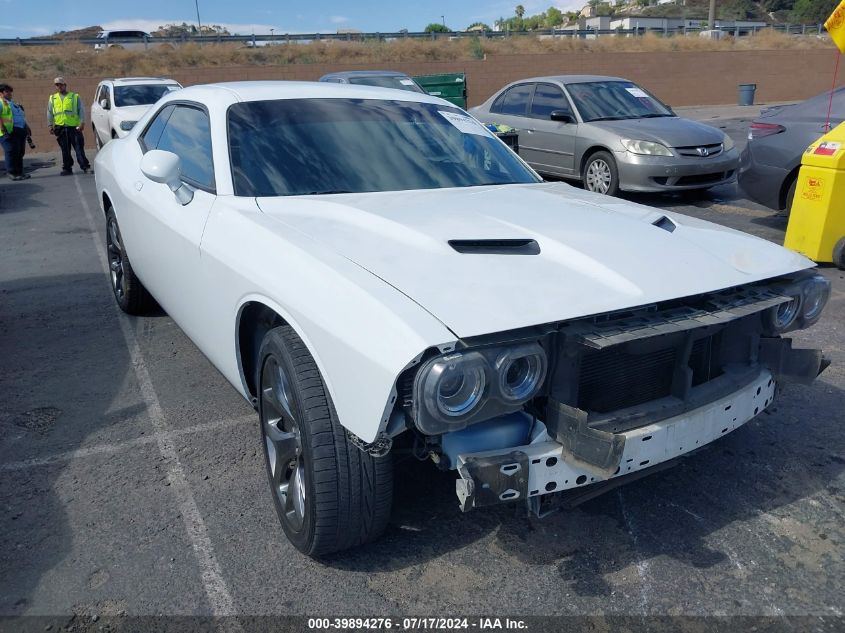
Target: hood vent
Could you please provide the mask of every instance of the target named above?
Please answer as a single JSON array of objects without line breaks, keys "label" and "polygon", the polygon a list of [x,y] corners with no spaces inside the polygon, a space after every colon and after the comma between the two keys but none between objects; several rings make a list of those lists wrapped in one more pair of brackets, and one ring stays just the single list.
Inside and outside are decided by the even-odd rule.
[{"label": "hood vent", "polygon": [[674,232],[677,227],[677,225],[671,220],[667,216],[662,216],[656,220],[651,224],[666,231],[670,233]]},{"label": "hood vent", "polygon": [[540,253],[540,248],[538,243],[532,239],[480,239],[474,240],[471,239],[467,240],[448,240],[449,245],[456,251],[463,254],[485,254],[508,255],[536,255]]}]

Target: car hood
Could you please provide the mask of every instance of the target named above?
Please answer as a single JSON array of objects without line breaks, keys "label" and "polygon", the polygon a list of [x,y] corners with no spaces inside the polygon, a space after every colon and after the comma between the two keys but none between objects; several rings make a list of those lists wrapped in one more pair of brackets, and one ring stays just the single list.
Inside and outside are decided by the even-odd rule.
[{"label": "car hood", "polygon": [[[459,338],[602,313],[702,293],[776,276],[813,266],[808,259],[764,240],[700,220],[578,190],[561,182],[469,188],[296,197],[258,198],[261,210],[285,225],[279,231],[298,230],[374,274],[412,299],[455,333]],[[533,239],[539,247],[538,254],[483,254],[458,252],[449,244],[449,240],[500,240],[505,239]],[[653,224],[666,216],[673,221],[664,229]]]},{"label": "car hood", "polygon": [[585,124],[609,131],[621,137],[636,140],[656,141],[670,147],[696,146],[722,143],[725,135],[719,130],[710,126],[690,120],[677,117],[661,117],[657,118],[631,119],[615,121],[602,121]]},{"label": "car hood", "polygon": [[127,106],[114,109],[113,114],[114,117],[122,121],[138,121],[148,111],[151,106],[149,105],[138,105],[134,106]]}]

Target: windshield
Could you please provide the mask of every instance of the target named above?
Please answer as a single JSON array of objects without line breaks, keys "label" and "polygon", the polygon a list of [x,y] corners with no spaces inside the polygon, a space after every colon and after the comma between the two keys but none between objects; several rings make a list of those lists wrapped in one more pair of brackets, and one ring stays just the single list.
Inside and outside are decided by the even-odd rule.
[{"label": "windshield", "polygon": [[229,109],[228,129],[235,195],[260,197],[317,194],[408,190],[483,185],[539,182],[538,178],[501,142],[476,121],[457,108],[436,104],[398,101],[354,99],[298,99],[237,103]]},{"label": "windshield", "polygon": [[115,106],[120,107],[154,104],[163,95],[172,90],[179,89],[174,85],[167,85],[157,84],[155,85],[136,85],[115,87]]},{"label": "windshield", "polygon": [[366,85],[406,90],[425,94],[424,92],[411,78],[403,76],[368,76],[364,77],[350,77],[348,80],[350,84]]},{"label": "windshield", "polygon": [[632,82],[624,81],[609,81],[567,84],[567,89],[584,122],[671,116],[676,116],[654,97]]}]

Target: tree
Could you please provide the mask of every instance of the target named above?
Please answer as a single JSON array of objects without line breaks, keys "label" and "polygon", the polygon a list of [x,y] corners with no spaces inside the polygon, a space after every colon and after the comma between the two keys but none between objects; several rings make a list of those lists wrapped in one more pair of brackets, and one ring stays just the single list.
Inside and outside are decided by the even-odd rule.
[{"label": "tree", "polygon": [[484,23],[479,21],[473,23],[467,27],[466,31],[479,30],[488,31],[492,31],[491,27]]},{"label": "tree", "polygon": [[564,20],[563,13],[556,7],[552,6],[546,11],[545,16],[546,14],[545,26],[549,28],[555,27],[563,24]]},{"label": "tree", "polygon": [[793,11],[794,19],[800,22],[810,24],[816,24],[823,23],[831,15],[838,4],[840,0],[795,0]]},{"label": "tree", "polygon": [[425,27],[425,33],[447,33],[451,32],[451,29],[444,25],[440,23],[431,23]]},{"label": "tree", "polygon": [[718,15],[720,19],[729,20],[745,20],[754,16],[756,7],[752,0],[722,0],[718,6]]},{"label": "tree", "polygon": [[525,13],[525,9],[523,5],[520,4],[515,7],[515,14],[517,18],[522,19]]}]

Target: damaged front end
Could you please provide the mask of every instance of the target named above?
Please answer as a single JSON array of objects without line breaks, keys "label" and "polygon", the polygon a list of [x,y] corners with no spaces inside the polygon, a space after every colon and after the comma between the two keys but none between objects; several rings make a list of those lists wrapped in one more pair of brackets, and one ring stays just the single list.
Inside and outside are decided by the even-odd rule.
[{"label": "damaged front end", "polygon": [[524,499],[537,514],[548,495],[598,482],[624,481],[692,452],[751,420],[774,402],[778,380],[811,381],[829,364],[818,350],[795,349],[783,333],[815,324],[829,296],[830,283],[820,275],[804,272],[785,278],[629,310],[497,335],[464,340],[448,355],[430,354],[418,367],[399,378],[400,404],[407,425],[412,427],[427,454],[443,468],[458,470],[456,489],[462,510]]}]

